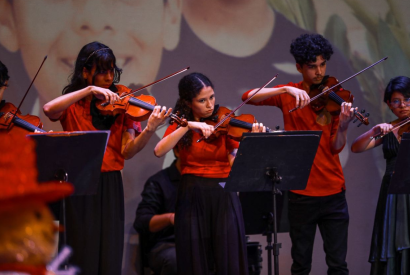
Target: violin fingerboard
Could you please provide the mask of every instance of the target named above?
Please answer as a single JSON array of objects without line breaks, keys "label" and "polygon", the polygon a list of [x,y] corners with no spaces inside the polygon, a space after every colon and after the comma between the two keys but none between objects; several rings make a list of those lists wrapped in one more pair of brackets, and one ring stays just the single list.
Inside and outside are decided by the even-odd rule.
[{"label": "violin fingerboard", "polygon": [[342,98],[332,91],[332,93],[331,91],[328,95],[330,99],[331,99],[340,105],[342,105],[343,101],[344,102],[346,101],[342,99]]},{"label": "violin fingerboard", "polygon": [[154,110],[154,106],[150,104],[136,98],[131,97],[128,102],[133,105],[144,109],[147,110],[152,111]]},{"label": "violin fingerboard", "polygon": [[39,132],[46,132],[46,131],[31,124],[17,117],[15,117],[13,121],[13,123],[20,127],[25,129],[31,132],[35,132],[36,129]]},{"label": "violin fingerboard", "polygon": [[250,123],[239,120],[232,118],[231,118],[229,122],[230,125],[246,129],[251,130],[252,130],[252,123]]}]

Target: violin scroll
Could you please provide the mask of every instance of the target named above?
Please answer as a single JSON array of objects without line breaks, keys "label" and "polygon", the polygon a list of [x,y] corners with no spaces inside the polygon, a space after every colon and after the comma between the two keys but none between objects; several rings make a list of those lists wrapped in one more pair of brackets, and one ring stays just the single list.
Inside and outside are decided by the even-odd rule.
[{"label": "violin scroll", "polygon": [[188,122],[184,115],[180,116],[180,112],[178,110],[175,114],[171,114],[170,117],[171,121],[170,122],[171,125],[175,123],[182,127],[186,127],[188,126]]},{"label": "violin scroll", "polygon": [[369,125],[369,121],[368,118],[370,115],[371,114],[367,113],[366,112],[364,109],[359,112],[355,111],[354,113],[356,117],[353,121],[353,123],[360,121],[360,123],[356,126],[359,127],[363,124],[365,125]]}]

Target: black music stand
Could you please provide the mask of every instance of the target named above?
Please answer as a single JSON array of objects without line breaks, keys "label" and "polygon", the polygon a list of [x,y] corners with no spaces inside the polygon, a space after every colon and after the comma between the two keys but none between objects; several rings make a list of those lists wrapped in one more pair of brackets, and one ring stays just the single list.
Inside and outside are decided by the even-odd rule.
[{"label": "black music stand", "polygon": [[410,133],[403,133],[396,162],[394,171],[389,185],[388,194],[410,194],[410,169],[409,171],[410,163]]},{"label": "black music stand", "polygon": [[[272,275],[272,263],[270,250],[273,250],[275,270],[275,274],[279,275],[279,263],[278,258],[281,245],[277,240],[276,195],[282,193],[278,190],[301,190],[305,189],[321,136],[321,131],[286,131],[284,132],[262,133],[244,133],[233,165],[230,174],[224,187],[226,191],[241,192],[253,192],[268,191],[272,192],[272,208],[273,212],[269,221],[268,229],[263,231],[267,237],[268,244],[266,248],[268,255],[268,274]],[[272,227],[273,225],[274,241],[272,246]]]},{"label": "black music stand", "polygon": [[[40,183],[55,180],[72,183],[74,187],[74,194],[71,196],[88,195],[96,194],[101,171],[102,162],[110,133],[110,131],[79,131],[77,132],[50,132],[38,134],[31,134],[30,137],[36,141],[37,166],[38,170],[38,180]],[[49,205],[56,216],[64,226],[66,224],[65,217],[65,199],[61,200],[61,216],[60,213],[60,203],[53,204]],[[65,231],[63,231],[63,247],[67,244]]]}]

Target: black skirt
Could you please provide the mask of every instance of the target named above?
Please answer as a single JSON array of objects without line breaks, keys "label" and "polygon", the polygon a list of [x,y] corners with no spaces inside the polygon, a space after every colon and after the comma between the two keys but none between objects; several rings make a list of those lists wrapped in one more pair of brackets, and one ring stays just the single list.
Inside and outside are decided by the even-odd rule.
[{"label": "black skirt", "polygon": [[236,193],[232,192],[226,192],[219,184],[227,179],[213,178],[204,178],[191,175],[183,175],[181,183],[178,187],[175,221],[176,240],[177,262],[178,274],[206,275],[210,274],[225,275],[248,275],[245,233],[242,212],[240,202]]},{"label": "black skirt", "polygon": [[395,167],[399,144],[393,133],[391,132],[383,138],[383,151],[386,162],[386,170],[383,178],[378,201],[374,223],[369,261],[371,264],[371,275],[410,275],[410,194],[388,194],[391,177]]},{"label": "black skirt", "polygon": [[[66,198],[66,223],[65,228],[67,239],[67,244],[73,249],[73,253],[69,260],[70,264],[77,266],[81,269],[81,274],[104,274],[108,275],[117,274],[121,274],[122,266],[122,259],[124,240],[124,199],[122,178],[120,171],[115,171],[101,173],[97,194],[93,195],[73,196]],[[60,245],[63,243],[60,233]]]}]

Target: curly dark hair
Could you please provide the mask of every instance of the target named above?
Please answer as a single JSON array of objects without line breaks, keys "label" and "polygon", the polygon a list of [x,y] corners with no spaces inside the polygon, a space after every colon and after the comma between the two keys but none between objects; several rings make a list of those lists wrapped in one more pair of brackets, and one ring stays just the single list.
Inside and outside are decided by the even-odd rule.
[{"label": "curly dark hair", "polygon": [[299,37],[292,41],[290,48],[290,52],[294,57],[296,62],[300,65],[306,64],[312,62],[316,62],[316,57],[321,55],[324,59],[328,61],[333,53],[332,47],[328,40],[323,37],[322,35],[318,34],[303,34],[299,36]]},{"label": "curly dark hair", "polygon": [[5,82],[10,79],[9,75],[8,74],[8,70],[6,66],[0,61],[0,88],[4,86],[5,86]]},{"label": "curly dark hair", "polygon": [[385,90],[384,97],[384,102],[387,103],[387,101],[391,102],[391,97],[394,92],[398,92],[402,94],[405,98],[409,98],[410,96],[410,78],[406,76],[398,76],[396,77],[391,79],[387,85]]},{"label": "curly dark hair", "polygon": [[116,64],[116,58],[112,50],[107,46],[99,42],[94,41],[82,47],[80,51],[76,60],[74,71],[71,75],[70,83],[64,88],[62,94],[67,94],[80,89],[87,87],[88,85],[83,77],[83,68],[86,68],[89,72],[96,64],[96,70],[93,79],[97,74],[102,73],[109,70],[114,69],[114,84],[119,82],[122,69],[118,68]]},{"label": "curly dark hair", "polygon": [[[201,91],[205,87],[210,87],[215,88],[209,78],[204,75],[200,73],[194,72],[183,77],[179,82],[178,87],[179,93],[179,97],[174,108],[175,112],[179,111],[188,121],[193,121],[194,117],[191,109],[188,104],[192,102],[193,98],[195,98]],[[185,148],[189,147],[192,143],[192,131],[188,131],[180,140],[178,144]]]}]

